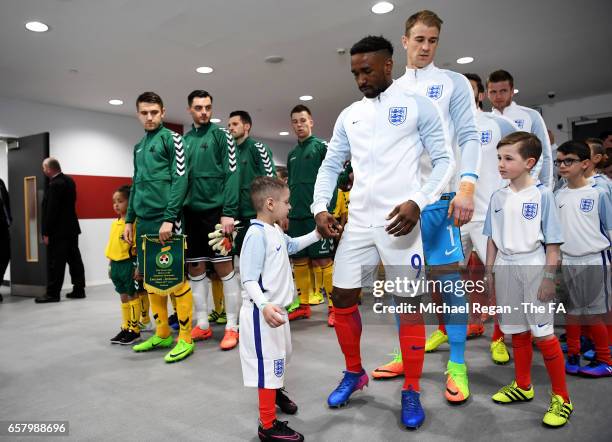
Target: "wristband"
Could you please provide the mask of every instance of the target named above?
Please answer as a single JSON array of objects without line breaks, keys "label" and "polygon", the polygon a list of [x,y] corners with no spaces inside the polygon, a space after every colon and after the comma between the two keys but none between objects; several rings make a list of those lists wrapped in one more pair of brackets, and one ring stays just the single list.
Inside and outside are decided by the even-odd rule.
[{"label": "wristband", "polygon": [[543,274],[545,279],[549,279],[554,281],[555,279],[555,274],[550,272],[546,272],[546,270]]}]

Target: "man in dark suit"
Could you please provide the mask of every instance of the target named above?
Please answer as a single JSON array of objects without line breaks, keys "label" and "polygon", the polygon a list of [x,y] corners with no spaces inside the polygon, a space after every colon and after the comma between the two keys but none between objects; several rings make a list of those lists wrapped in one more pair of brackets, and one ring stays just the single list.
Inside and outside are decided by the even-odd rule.
[{"label": "man in dark suit", "polygon": [[[12,221],[9,195],[4,182],[0,178],[0,260],[0,283],[2,283],[6,269],[10,260],[10,242],[9,227]],[[3,299],[1,293],[0,295],[0,303]]]},{"label": "man in dark suit", "polygon": [[78,235],[81,233],[75,209],[76,197],[76,186],[72,178],[62,173],[59,162],[54,158],[48,158],[43,161],[43,172],[49,179],[49,185],[43,198],[42,231],[43,240],[48,248],[47,262],[48,278],[46,295],[36,298],[35,303],[60,302],[60,293],[63,283],[66,263],[68,264],[73,286],[73,291],[67,294],[67,298],[76,299],[85,297],[85,285],[84,268],[78,245]]}]

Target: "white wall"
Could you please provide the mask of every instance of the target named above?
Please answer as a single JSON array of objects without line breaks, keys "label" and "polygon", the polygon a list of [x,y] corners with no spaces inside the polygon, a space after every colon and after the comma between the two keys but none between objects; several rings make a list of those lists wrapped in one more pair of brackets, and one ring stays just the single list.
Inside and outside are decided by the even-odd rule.
[{"label": "white wall", "polygon": [[[576,99],[556,102],[551,104],[541,104],[543,116],[547,126],[554,134],[557,146],[571,138],[571,124],[570,120],[582,117],[597,116],[603,114],[612,114],[612,93],[610,93]],[[557,129],[557,124],[563,124],[563,130]]]},{"label": "white wall", "polygon": [[[59,160],[65,173],[71,174],[109,176],[132,176],[132,147],[142,135],[142,129],[135,118],[4,98],[0,97],[0,135],[23,136],[50,131],[50,154]],[[92,285],[107,283],[107,262],[104,252],[111,219],[80,220],[82,234],[78,240],[85,267],[87,284]],[[111,196],[100,195],[100,204],[111,204]],[[2,164],[6,163],[6,150],[0,163],[0,173],[2,173]],[[70,279],[67,272],[64,285],[69,285]]]}]

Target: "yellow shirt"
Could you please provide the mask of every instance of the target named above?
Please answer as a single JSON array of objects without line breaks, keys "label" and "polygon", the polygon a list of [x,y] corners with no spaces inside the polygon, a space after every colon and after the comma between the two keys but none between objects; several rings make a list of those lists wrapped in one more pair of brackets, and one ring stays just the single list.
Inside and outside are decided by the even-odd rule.
[{"label": "yellow shirt", "polygon": [[118,219],[113,222],[110,231],[110,236],[105,250],[105,254],[107,258],[113,261],[121,261],[130,258],[130,244],[123,239],[123,234],[125,227],[125,219]]},{"label": "yellow shirt", "polygon": [[348,214],[349,201],[349,197],[350,191],[343,191],[338,188],[338,192],[336,206],[334,210],[333,216],[340,219],[343,214]]}]

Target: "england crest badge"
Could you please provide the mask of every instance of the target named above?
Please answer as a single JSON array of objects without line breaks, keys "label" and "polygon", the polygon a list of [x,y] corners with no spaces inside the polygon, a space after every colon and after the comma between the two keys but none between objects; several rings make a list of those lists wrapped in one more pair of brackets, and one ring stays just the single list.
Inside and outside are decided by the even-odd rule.
[{"label": "england crest badge", "polygon": [[591,212],[594,206],[594,200],[592,199],[586,199],[582,198],[580,204],[580,210],[586,213]]},{"label": "england crest badge", "polygon": [[440,84],[436,85],[432,85],[428,87],[427,88],[426,92],[426,96],[431,99],[435,100],[439,99],[442,95],[443,91],[443,84]]},{"label": "england crest badge", "polygon": [[492,131],[490,130],[486,130],[484,131],[480,131],[480,143],[483,145],[489,144],[491,142],[492,136]]},{"label": "england crest badge", "polygon": [[407,107],[391,107],[389,110],[389,114],[388,118],[390,123],[394,125],[399,125],[405,122],[406,119]]},{"label": "england crest badge", "polygon": [[284,373],[284,359],[277,359],[275,360],[274,361],[274,373],[276,377],[282,377]]},{"label": "england crest badge", "polygon": [[537,214],[538,210],[538,203],[523,203],[523,207],[522,214],[523,215],[525,219],[530,220],[535,218]]}]

